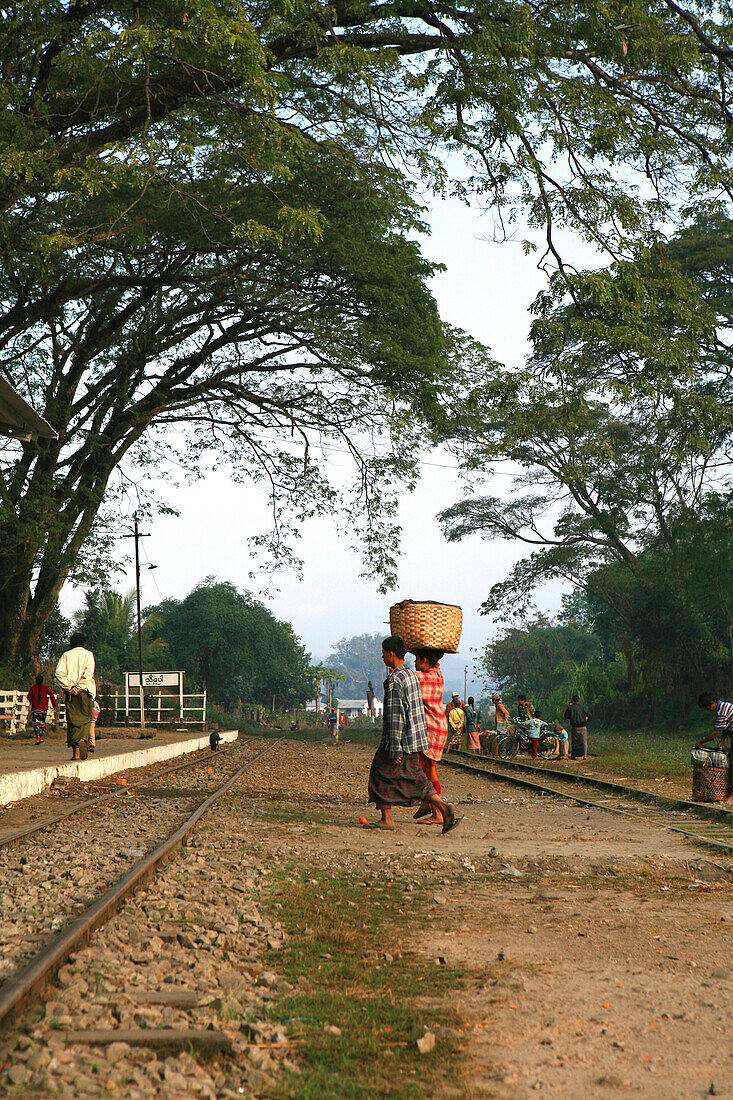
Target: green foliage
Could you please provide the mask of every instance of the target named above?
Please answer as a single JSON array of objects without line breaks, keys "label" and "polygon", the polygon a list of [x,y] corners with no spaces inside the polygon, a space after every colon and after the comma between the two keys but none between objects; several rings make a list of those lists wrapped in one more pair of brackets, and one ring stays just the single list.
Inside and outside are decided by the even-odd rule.
[{"label": "green foliage", "polygon": [[205,690],[211,701],[232,710],[243,704],[261,704],[271,709],[274,696],[277,710],[303,703],[312,696],[312,682],[309,670],[309,658],[289,624],[279,621],[249,594],[240,593],[231,583],[215,582],[208,577],[183,600],[166,600],[146,612],[150,636],[166,647],[167,659],[172,667],[184,669],[188,690]]},{"label": "green foliage", "polygon": [[[492,423],[476,421],[464,465],[475,483],[490,473],[492,461],[509,457],[521,470],[509,499],[475,495],[442,513],[445,534],[453,540],[477,531],[490,538],[517,537],[533,549],[490,593],[483,610],[500,618],[525,616],[536,589],[550,580],[562,580],[574,587],[581,628],[596,637],[606,655],[584,668],[585,686],[617,720],[666,720],[691,707],[702,686],[727,694],[733,691],[730,529],[733,501],[727,472],[732,435],[728,330],[733,311],[733,248],[730,222],[717,211],[705,211],[666,245],[640,251],[633,263],[618,262],[606,271],[582,273],[565,284],[556,277],[538,299],[532,333],[534,353],[523,372],[498,371],[473,396],[471,404],[495,410]],[[539,678],[535,689],[546,694],[547,682]]]}]

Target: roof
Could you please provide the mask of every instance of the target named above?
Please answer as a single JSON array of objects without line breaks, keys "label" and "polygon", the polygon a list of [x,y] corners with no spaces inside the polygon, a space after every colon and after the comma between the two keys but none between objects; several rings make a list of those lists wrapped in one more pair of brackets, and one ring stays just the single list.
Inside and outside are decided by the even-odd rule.
[{"label": "roof", "polygon": [[40,438],[49,439],[57,439],[57,434],[48,422],[36,412],[28,402],[4,379],[0,376],[0,434],[28,441]]},{"label": "roof", "polygon": [[[368,706],[366,699],[343,699],[338,697],[339,706],[342,708],[365,708]],[[374,703],[381,705],[381,701],[375,697]]]}]

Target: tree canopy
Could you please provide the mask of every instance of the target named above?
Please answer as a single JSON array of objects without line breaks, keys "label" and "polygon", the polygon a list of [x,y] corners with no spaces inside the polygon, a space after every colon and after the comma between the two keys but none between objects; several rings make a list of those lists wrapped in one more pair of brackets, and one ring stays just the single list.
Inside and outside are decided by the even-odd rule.
[{"label": "tree canopy", "polygon": [[226,582],[215,582],[210,578],[201,583],[183,600],[169,599],[146,611],[148,638],[164,646],[168,666],[185,670],[187,689],[205,690],[211,701],[233,709],[242,704],[275,705],[282,708],[303,703],[313,697],[313,687],[309,657],[290,625],[277,619],[259,602]]},{"label": "tree canopy", "polygon": [[417,247],[424,191],[450,192],[490,205],[501,233],[510,235],[519,210],[546,233],[548,263],[558,269],[552,297],[575,288],[558,246],[558,227],[582,233],[624,265],[659,238],[659,226],[686,205],[730,193],[728,80],[733,54],[733,32],[724,12],[671,0],[563,0],[558,4],[496,0],[386,3],[172,0],[126,8],[95,1],[20,0],[7,8],[0,34],[2,113],[0,120],[0,368],[58,430],[58,442],[18,445],[0,469],[0,645],[7,660],[33,655],[66,577],[109,583],[109,529],[116,523],[118,499],[170,457],[199,473],[211,453],[241,475],[262,477],[273,493],[273,533],[263,541],[278,557],[288,542],[284,500],[298,518],[335,505],[335,493],[314,453],[323,441],[349,449],[357,467],[351,507],[369,574],[390,580],[397,536],[391,485],[414,476],[414,448],[443,430],[442,410],[485,365],[485,352],[441,326],[426,282],[433,271]]},{"label": "tree canopy", "polygon": [[511,498],[474,494],[442,513],[449,539],[479,532],[490,538],[514,536],[533,549],[490,593],[483,610],[498,616],[524,616],[537,588],[550,580],[565,580],[585,595],[584,622],[605,646],[609,661],[620,655],[627,665],[622,685],[630,711],[659,713],[662,703],[687,706],[704,686],[727,692],[733,685],[729,584],[733,559],[726,533],[731,523],[730,449],[733,430],[729,340],[733,251],[730,220],[718,212],[702,214],[666,244],[643,250],[635,260],[575,278],[573,299],[553,284],[537,301],[533,332],[534,353],[523,371],[496,373],[473,400],[489,400],[497,411],[493,431],[476,422],[465,465],[474,483],[489,474],[495,461],[509,458],[519,471]]}]

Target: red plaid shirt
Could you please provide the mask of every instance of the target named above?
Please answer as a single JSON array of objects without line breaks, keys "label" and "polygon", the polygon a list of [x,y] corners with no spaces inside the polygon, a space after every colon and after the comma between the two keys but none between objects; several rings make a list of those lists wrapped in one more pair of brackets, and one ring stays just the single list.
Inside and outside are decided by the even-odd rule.
[{"label": "red plaid shirt", "polygon": [[446,745],[448,736],[448,727],[443,703],[444,685],[443,676],[438,664],[428,672],[416,671],[422,694],[428,735],[429,745],[424,751],[424,755],[436,761],[440,760]]}]

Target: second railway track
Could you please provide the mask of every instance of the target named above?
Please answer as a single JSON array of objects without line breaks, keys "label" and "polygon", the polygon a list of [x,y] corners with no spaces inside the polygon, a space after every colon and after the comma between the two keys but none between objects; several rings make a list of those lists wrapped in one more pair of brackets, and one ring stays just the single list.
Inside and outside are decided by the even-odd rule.
[{"label": "second railway track", "polygon": [[608,781],[517,762],[453,751],[443,759],[443,763],[500,782],[506,782],[537,794],[562,798],[584,807],[598,809],[671,831],[700,846],[733,856],[733,813],[720,807],[667,797]]}]

